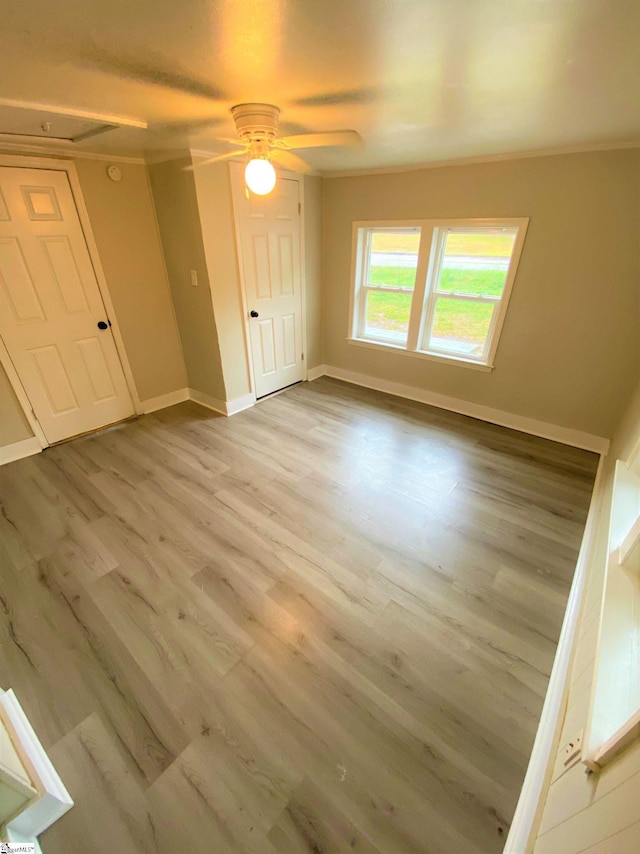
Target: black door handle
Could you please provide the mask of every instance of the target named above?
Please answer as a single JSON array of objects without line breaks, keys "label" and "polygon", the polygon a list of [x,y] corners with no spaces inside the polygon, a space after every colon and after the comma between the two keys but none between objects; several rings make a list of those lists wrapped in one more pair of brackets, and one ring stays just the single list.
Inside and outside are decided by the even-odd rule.
[{"label": "black door handle", "polygon": [[250,315],[252,318],[256,318],[259,317],[259,313],[257,311],[253,310],[250,311]]},{"label": "black door handle", "polygon": [[100,321],[97,323],[97,327],[102,330],[106,330],[110,325],[111,327],[111,323],[110,321],[104,322],[106,321]]}]

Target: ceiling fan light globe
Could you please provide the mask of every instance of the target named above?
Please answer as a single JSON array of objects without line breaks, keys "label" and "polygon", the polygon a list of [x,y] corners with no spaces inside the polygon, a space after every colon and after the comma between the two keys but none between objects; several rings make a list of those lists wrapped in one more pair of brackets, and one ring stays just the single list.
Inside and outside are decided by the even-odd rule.
[{"label": "ceiling fan light globe", "polygon": [[268,159],[260,158],[250,160],[245,169],[245,182],[250,191],[258,195],[267,195],[274,189],[276,181],[276,173],[274,168]]}]

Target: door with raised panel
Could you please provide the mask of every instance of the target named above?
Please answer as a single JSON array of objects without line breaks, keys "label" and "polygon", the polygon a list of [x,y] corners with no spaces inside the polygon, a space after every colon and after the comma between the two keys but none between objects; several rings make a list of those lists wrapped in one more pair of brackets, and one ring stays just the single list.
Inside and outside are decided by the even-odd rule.
[{"label": "door with raised panel", "polygon": [[299,183],[294,180],[279,178],[273,192],[265,197],[250,194],[248,199],[244,191],[244,181],[242,177],[234,183],[234,197],[242,257],[242,265],[248,312],[255,391],[258,398],[304,379],[302,331],[302,287],[300,243]]},{"label": "door with raised panel", "polygon": [[134,409],[101,296],[66,171],[0,166],[0,334],[47,439],[51,443],[116,422],[133,414]]}]

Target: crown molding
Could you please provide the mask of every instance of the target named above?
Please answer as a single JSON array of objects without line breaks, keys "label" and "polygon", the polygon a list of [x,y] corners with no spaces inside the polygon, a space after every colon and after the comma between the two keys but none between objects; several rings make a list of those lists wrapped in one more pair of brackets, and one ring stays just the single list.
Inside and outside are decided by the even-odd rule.
[{"label": "crown molding", "polygon": [[328,170],[320,172],[322,178],[337,178],[419,171],[429,169],[479,164],[571,154],[627,149],[640,148],[640,136],[598,143],[588,143],[579,145],[561,146],[550,148],[526,150],[493,155],[484,155],[472,157],[381,167],[374,167],[366,169]]},{"label": "crown molding", "polygon": [[55,145],[28,145],[0,140],[0,153],[32,154],[69,160],[83,159],[125,163],[141,165],[145,165],[145,157],[138,157],[104,153],[99,153],[76,149],[69,146],[62,147]]}]

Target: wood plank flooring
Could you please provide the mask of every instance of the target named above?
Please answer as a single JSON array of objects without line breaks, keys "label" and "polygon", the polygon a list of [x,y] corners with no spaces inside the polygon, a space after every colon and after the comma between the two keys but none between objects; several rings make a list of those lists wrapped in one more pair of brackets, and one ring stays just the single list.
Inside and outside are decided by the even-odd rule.
[{"label": "wood plank flooring", "polygon": [[13,688],[77,805],[41,838],[45,854],[188,851],[192,854],[374,852],[385,854],[489,854],[502,850],[532,747],[585,520],[597,462],[594,455],[434,409],[326,379],[296,387],[228,420],[193,404],[183,404],[0,468],[0,685]]}]

